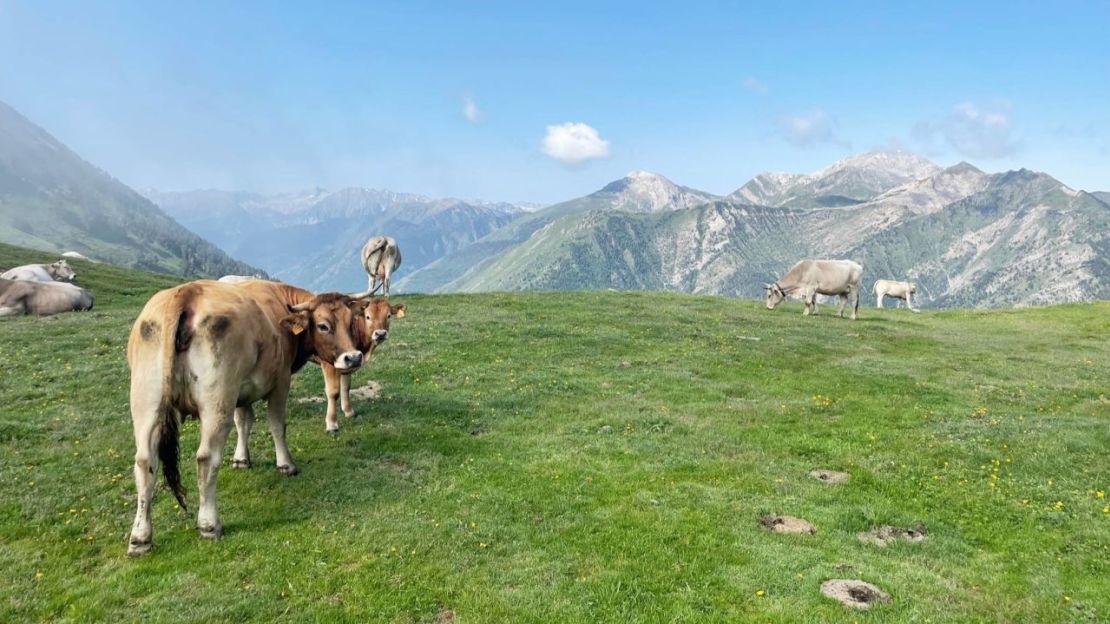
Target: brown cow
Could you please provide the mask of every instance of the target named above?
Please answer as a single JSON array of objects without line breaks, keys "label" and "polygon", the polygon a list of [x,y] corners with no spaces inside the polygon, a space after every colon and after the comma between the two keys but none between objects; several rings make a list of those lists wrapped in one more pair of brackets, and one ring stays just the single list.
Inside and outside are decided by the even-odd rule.
[{"label": "brown cow", "polygon": [[[357,347],[364,355],[364,363],[369,361],[374,349],[385,341],[388,335],[391,318],[404,318],[406,311],[405,303],[391,305],[385,300],[380,298],[371,300],[365,309],[359,323],[356,324],[355,339]],[[338,432],[339,426],[336,416],[336,406],[337,398],[341,400],[341,407],[346,417],[353,417],[355,414],[350,402],[351,372],[341,373],[327,361],[316,361],[321,367],[325,383],[325,392],[327,399],[327,408],[325,420],[326,432]]]},{"label": "brown cow", "polygon": [[0,279],[0,317],[25,314],[45,316],[75,310],[88,310],[93,307],[94,301],[93,295],[86,290],[71,284],[59,282],[44,282]]},{"label": "brown cow", "polygon": [[127,554],[140,556],[151,548],[150,506],[154,490],[156,466],[161,460],[166,481],[184,509],[185,505],[178,464],[179,416],[196,415],[200,422],[200,444],[196,455],[199,498],[197,525],[202,537],[214,538],[223,534],[216,508],[217,473],[227,437],[233,422],[238,426],[240,447],[246,450],[255,400],[266,399],[278,470],[289,476],[297,473],[285,442],[286,404],[292,375],[314,356],[345,372],[354,372],[361,364],[363,355],[355,346],[351,330],[367,302],[337,293],[316,294],[284,284],[261,281],[232,285],[211,281],[195,281],[156,293],[147,303],[132,327],[128,345],[128,363],[131,370],[130,402],[136,445],[134,471],[138,503]]}]

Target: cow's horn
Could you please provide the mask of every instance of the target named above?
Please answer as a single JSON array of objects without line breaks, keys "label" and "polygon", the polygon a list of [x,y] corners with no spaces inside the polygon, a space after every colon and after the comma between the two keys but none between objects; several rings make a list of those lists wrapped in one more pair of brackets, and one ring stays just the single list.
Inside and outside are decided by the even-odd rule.
[{"label": "cow's horn", "polygon": [[371,297],[374,291],[364,291],[364,292],[349,294],[348,296],[353,299],[363,299]]},{"label": "cow's horn", "polygon": [[310,309],[313,301],[309,301],[298,304],[289,307],[290,311],[294,312],[298,312],[305,311]]},{"label": "cow's horn", "polygon": [[764,282],[763,287],[766,290],[770,290],[771,288],[771,284],[767,283],[765,283]]}]

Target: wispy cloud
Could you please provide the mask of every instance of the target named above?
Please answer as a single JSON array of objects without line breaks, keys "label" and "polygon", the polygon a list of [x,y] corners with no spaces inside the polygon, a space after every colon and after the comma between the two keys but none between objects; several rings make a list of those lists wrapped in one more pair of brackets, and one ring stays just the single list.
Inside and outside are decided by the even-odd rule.
[{"label": "wispy cloud", "polygon": [[912,136],[927,150],[936,151],[939,146],[945,146],[961,156],[980,159],[994,159],[1016,155],[1022,147],[1015,136],[1011,113],[1012,107],[1008,101],[998,101],[987,105],[965,102],[956,105],[942,118],[920,121],[912,128]]},{"label": "wispy cloud", "polygon": [[603,158],[609,154],[609,142],[601,138],[598,131],[585,123],[568,122],[560,124],[546,126],[546,135],[543,141],[543,152],[551,157],[569,164],[575,164],[594,159]]},{"label": "wispy cloud", "polygon": [[463,105],[462,114],[467,121],[471,123],[477,123],[482,120],[483,115],[477,106],[471,95],[465,95],[463,98]]},{"label": "wispy cloud", "polygon": [[831,144],[850,148],[849,142],[838,136],[835,131],[835,121],[824,109],[818,108],[810,112],[779,117],[778,125],[782,138],[791,144],[800,147],[814,147],[826,144]]},{"label": "wispy cloud", "polygon": [[748,76],[741,81],[741,86],[748,91],[761,95],[768,95],[769,90],[767,85],[753,76]]}]

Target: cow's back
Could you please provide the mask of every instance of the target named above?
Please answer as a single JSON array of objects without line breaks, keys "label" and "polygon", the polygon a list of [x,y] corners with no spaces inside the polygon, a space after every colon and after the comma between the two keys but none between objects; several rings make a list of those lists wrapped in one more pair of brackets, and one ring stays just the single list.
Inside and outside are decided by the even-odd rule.
[{"label": "cow's back", "polygon": [[[175,406],[186,412],[194,412],[202,392],[214,392],[236,402],[261,398],[271,388],[274,376],[289,375],[290,348],[277,320],[240,285],[201,280],[158,292],[148,301],[133,325],[128,344],[128,362],[132,372],[132,392],[169,392]],[[161,388],[166,349],[175,349],[172,389]]]},{"label": "cow's back", "polygon": [[42,282],[53,282],[54,278],[50,274],[41,264],[34,264],[15,267],[1,274],[0,278],[4,279],[25,281]]}]

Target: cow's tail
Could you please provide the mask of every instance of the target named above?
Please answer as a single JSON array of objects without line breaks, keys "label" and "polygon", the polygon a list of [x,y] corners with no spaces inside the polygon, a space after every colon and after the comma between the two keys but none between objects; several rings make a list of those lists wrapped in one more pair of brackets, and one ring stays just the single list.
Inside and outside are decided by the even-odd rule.
[{"label": "cow's tail", "polygon": [[187,509],[179,468],[179,448],[180,422],[177,410],[172,405],[174,367],[177,354],[187,350],[193,336],[192,322],[194,313],[193,302],[196,287],[186,285],[177,291],[164,310],[161,352],[162,357],[161,400],[158,410],[160,422],[160,432],[157,453],[162,466],[165,481],[183,510]]}]

